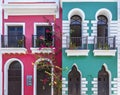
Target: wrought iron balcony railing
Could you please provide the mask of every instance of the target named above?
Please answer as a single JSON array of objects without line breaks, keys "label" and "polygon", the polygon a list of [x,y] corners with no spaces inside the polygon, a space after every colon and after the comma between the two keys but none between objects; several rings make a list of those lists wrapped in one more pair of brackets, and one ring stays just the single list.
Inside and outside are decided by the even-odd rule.
[{"label": "wrought iron balcony railing", "polygon": [[25,36],[23,35],[1,35],[1,45],[4,49],[5,48],[9,47],[7,48],[12,47],[14,47],[12,48],[17,47],[25,47]]},{"label": "wrought iron balcony railing", "polygon": [[40,37],[36,35],[32,35],[32,47],[36,48],[39,47],[49,47],[54,46],[54,38],[50,37],[51,38],[46,38],[42,36],[40,36]]},{"label": "wrought iron balcony railing", "polygon": [[88,49],[88,37],[74,37],[66,36],[66,47],[69,49]]},{"label": "wrought iron balcony railing", "polygon": [[115,49],[116,47],[116,37],[115,36],[113,37],[94,37],[94,49],[108,50]]}]

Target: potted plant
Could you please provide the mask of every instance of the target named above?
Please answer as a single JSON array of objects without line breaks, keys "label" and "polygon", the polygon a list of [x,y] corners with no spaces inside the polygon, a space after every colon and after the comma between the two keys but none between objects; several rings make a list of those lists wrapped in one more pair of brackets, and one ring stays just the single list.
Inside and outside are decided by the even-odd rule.
[{"label": "potted plant", "polygon": [[25,40],[21,39],[19,40],[18,41],[18,47],[23,47],[23,43],[24,41]]},{"label": "potted plant", "polygon": [[72,49],[76,49],[76,45],[74,43],[70,42],[70,44],[69,48]]}]

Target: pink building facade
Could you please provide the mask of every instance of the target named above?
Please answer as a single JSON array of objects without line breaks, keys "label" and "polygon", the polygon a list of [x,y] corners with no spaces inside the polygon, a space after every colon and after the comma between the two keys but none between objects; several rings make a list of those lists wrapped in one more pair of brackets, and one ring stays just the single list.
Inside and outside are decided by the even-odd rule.
[{"label": "pink building facade", "polygon": [[[1,67],[2,73],[0,74],[2,79],[0,83],[2,84],[1,88],[1,92],[2,91],[0,95],[50,95],[54,95],[54,88],[55,87],[46,85],[46,90],[40,89],[42,88],[41,83],[38,83],[38,78],[41,78],[41,76],[45,76],[41,73],[43,71],[38,71],[38,67],[37,62],[46,62],[50,64],[54,64],[53,60],[52,60],[51,56],[54,56],[56,65],[61,66],[61,48],[60,50],[61,44],[61,20],[61,11],[62,11],[59,4],[59,1],[49,1],[51,0],[45,1],[38,0],[33,0],[33,2],[29,2],[26,0],[26,2],[22,2],[22,0],[17,2],[14,0],[6,0],[0,3],[2,3],[2,19],[1,46],[0,51],[2,52],[0,53],[1,59]],[[52,76],[51,80],[52,82],[54,78]],[[53,70],[51,67],[51,72],[52,74]],[[49,92],[49,94],[46,93]]]}]

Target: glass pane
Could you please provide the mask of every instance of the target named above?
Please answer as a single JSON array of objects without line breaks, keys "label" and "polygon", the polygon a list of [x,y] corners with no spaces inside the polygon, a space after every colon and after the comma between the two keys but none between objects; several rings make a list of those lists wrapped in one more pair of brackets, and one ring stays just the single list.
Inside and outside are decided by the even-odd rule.
[{"label": "glass pane", "polygon": [[82,37],[81,39],[82,35],[82,29],[81,24],[82,20],[80,16],[76,15],[75,15],[71,17],[70,30],[70,46],[74,46],[78,48],[82,48]]},{"label": "glass pane", "polygon": [[52,45],[53,38],[52,35],[52,26],[37,26],[37,41],[38,39],[37,43],[38,41],[38,46],[43,46],[48,47]]},{"label": "glass pane", "polygon": [[8,26],[8,46],[11,47],[17,47],[18,45],[18,40],[22,40],[23,32],[23,27],[21,26]]}]

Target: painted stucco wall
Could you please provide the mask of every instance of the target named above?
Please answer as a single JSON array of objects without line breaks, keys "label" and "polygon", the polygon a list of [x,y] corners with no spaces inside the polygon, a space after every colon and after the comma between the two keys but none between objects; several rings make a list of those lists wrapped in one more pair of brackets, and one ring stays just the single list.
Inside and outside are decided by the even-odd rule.
[{"label": "painted stucco wall", "polygon": [[[63,52],[67,49],[63,49],[62,58],[62,66],[63,70],[62,74],[63,82],[63,95],[69,93],[67,92],[68,90],[68,75],[71,70],[72,66],[75,65],[76,65],[82,76],[81,83],[82,90],[82,94],[85,93],[88,95],[92,95],[93,93],[97,93],[97,81],[98,73],[101,69],[102,65],[105,64],[109,73],[110,77],[110,87],[111,85],[110,90],[111,88],[110,93],[114,94],[112,93],[117,93],[116,90],[117,92],[116,86],[117,88],[117,81],[118,75],[117,77],[118,73],[118,68],[117,53],[116,54],[113,58],[113,56],[94,56],[93,51],[94,50],[89,48],[90,51],[88,56],[69,56],[69,58],[65,52]],[[94,45],[88,45],[91,47]]]},{"label": "painted stucco wall", "polygon": [[[97,22],[96,17],[95,17],[98,10],[103,8],[107,9],[111,12],[112,16],[109,27],[109,36],[117,36],[117,21],[118,17],[117,12],[117,2],[64,2],[62,3],[63,9],[63,15],[62,13],[63,19],[62,18],[63,27],[63,35],[64,33],[62,40],[63,40],[62,47],[63,47],[62,52],[62,64],[63,70],[62,74],[63,80],[63,95],[67,95],[68,91],[68,74],[74,64],[76,64],[76,65],[82,76],[81,83],[82,90],[81,91],[82,95],[84,94],[91,95],[97,95],[97,79],[99,70],[101,70],[102,65],[105,64],[108,70],[110,75],[110,79],[111,89],[110,93],[117,93],[117,87],[118,61],[118,56],[117,51],[115,55],[116,56],[94,56],[93,49],[94,40],[94,36],[97,36],[97,28],[96,26]],[[89,46],[88,50],[90,50],[88,56],[67,56],[66,52],[65,54],[66,46],[66,40],[65,36],[68,36],[70,32],[70,26],[69,28],[70,22],[68,18],[69,12],[75,8],[82,10],[84,12],[85,18],[82,24],[83,24],[83,31],[82,36],[88,36],[88,42]],[[114,29],[113,28],[114,25]],[[113,32],[114,31],[114,34]]]},{"label": "painted stucco wall", "polygon": [[[117,77],[117,53],[115,57],[111,56],[105,57],[107,56],[94,56],[93,52],[93,48],[92,50],[91,48],[88,56],[69,56],[69,58],[65,52],[62,53],[63,57],[62,58],[63,62],[62,67],[63,65],[63,69],[66,68],[68,69],[63,72],[63,77],[67,77],[69,72],[71,69],[74,63],[75,64],[79,67],[78,68],[82,74],[82,77],[86,77],[90,75],[94,78],[95,77],[97,77],[99,70],[101,70],[102,65],[105,64],[107,65],[108,69],[109,71],[110,69],[111,75],[112,78]],[[62,50],[65,51],[65,49]]]},{"label": "painted stucco wall", "polygon": [[[56,35],[55,37],[58,37],[58,39],[61,39],[61,34],[62,28],[61,30],[62,24],[62,19],[61,21],[62,15],[62,11],[61,9],[59,10],[60,14],[59,18],[54,19],[56,18],[52,15],[46,15],[48,16],[44,15],[45,16],[41,15],[37,15],[35,16],[31,15],[27,16],[28,15],[24,16],[9,16],[8,19],[4,19],[4,17],[2,18],[3,20],[3,30],[1,34],[4,34],[5,32],[5,28],[4,30],[5,23],[25,23],[25,39],[26,47],[27,51],[26,54],[11,54],[13,53],[9,54],[8,53],[6,54],[2,54],[1,59],[2,57],[2,69],[3,73],[2,78],[2,85],[3,83],[2,88],[3,88],[4,88],[4,69],[5,63],[9,60],[13,58],[16,58],[20,60],[23,64],[24,68],[23,73],[24,71],[24,89],[23,93],[25,93],[22,95],[33,95],[34,91],[33,89],[34,87],[34,81],[37,81],[33,79],[34,75],[34,68],[32,64],[32,63],[36,61],[37,54],[32,54],[31,50],[30,49],[32,46],[32,35],[33,35],[35,31],[34,30],[34,23],[54,23],[54,31]],[[57,61],[56,65],[62,66],[61,65],[61,50],[59,50],[61,46],[61,40],[58,41],[60,41],[59,44],[57,39],[55,42],[56,47],[60,47],[58,48],[56,48],[56,52],[58,52],[55,58],[57,59]],[[32,75],[32,84],[33,82],[32,86],[27,86],[26,83],[26,79],[27,75]],[[5,90],[4,89],[2,90],[2,94],[0,95],[4,95],[5,94]]]},{"label": "painted stucco wall", "polygon": [[63,2],[62,6],[63,4],[63,10],[62,14],[63,16],[63,20],[67,20],[68,18],[68,14],[71,9],[75,8],[79,8],[83,10],[85,14],[85,19],[88,20],[94,20],[95,19],[95,15],[98,10],[102,8],[106,8],[110,10],[113,15],[113,20],[117,20],[117,2],[68,2],[70,3],[66,2]]}]

